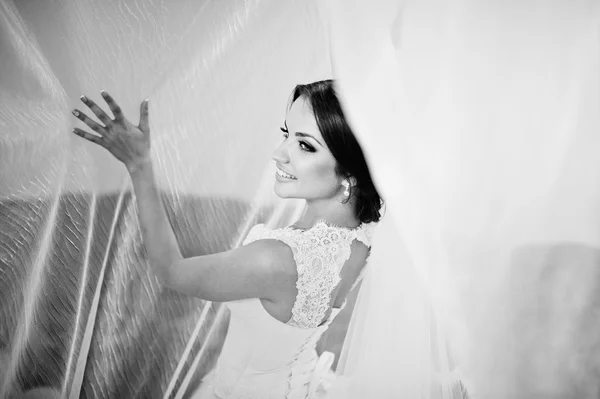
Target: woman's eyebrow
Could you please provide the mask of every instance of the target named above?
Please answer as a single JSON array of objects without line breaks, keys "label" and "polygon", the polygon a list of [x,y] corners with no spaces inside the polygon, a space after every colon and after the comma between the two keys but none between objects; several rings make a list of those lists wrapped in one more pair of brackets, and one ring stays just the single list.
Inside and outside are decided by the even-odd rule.
[{"label": "woman's eyebrow", "polygon": [[[307,133],[300,132],[296,132],[295,135],[295,136],[302,137],[307,137],[311,138],[317,142],[317,143],[323,147],[324,147],[322,143],[317,139],[313,136]],[[287,123],[284,119],[284,124],[286,131],[289,131],[287,124]]]}]

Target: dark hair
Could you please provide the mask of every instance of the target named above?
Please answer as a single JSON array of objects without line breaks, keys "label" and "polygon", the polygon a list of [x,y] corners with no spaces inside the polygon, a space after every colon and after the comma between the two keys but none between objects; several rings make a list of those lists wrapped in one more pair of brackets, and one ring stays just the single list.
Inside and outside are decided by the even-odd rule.
[{"label": "dark hair", "polygon": [[356,180],[356,185],[351,188],[351,195],[348,199],[355,198],[356,215],[362,223],[377,222],[381,216],[380,211],[383,202],[375,187],[366,161],[363,152],[344,115],[342,108],[335,91],[333,80],[324,80],[304,85],[297,85],[292,94],[289,107],[300,97],[306,100],[311,107],[321,134],[337,163],[336,172],[345,178],[352,177]]}]

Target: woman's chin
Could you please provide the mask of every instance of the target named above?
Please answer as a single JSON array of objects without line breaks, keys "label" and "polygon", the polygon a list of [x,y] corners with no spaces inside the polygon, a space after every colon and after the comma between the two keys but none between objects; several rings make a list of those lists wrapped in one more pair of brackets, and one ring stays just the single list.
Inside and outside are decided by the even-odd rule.
[{"label": "woman's chin", "polygon": [[275,194],[279,197],[283,199],[299,198],[291,190],[287,190],[285,186],[285,183],[277,182],[277,180],[274,184],[273,189]]},{"label": "woman's chin", "polygon": [[283,190],[281,189],[280,184],[279,185],[276,181],[273,187],[274,193],[279,197],[283,199],[288,198],[289,198],[288,194]]}]

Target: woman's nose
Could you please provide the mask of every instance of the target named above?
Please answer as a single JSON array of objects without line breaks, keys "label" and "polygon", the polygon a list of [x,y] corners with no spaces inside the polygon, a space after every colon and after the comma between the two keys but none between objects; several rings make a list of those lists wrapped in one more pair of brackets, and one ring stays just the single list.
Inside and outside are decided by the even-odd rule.
[{"label": "woman's nose", "polygon": [[289,156],[288,151],[286,147],[285,142],[283,142],[273,151],[272,155],[272,159],[277,162],[280,163],[284,164],[289,162]]}]

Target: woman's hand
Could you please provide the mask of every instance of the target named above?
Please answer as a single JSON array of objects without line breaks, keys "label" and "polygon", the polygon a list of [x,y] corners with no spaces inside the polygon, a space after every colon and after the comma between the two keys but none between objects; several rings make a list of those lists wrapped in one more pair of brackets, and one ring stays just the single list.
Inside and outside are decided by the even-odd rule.
[{"label": "woman's hand", "polygon": [[87,105],[102,123],[100,125],[75,108],[72,113],[99,135],[94,134],[75,128],[72,132],[107,149],[112,155],[125,164],[129,172],[136,201],[142,235],[150,265],[160,281],[169,281],[172,270],[171,266],[183,259],[178,243],[162,203],[160,193],[155,181],[153,169],[150,160],[150,137],[148,119],[148,100],[143,101],[140,108],[140,121],[137,127],[132,124],[124,117],[120,108],[108,93],[102,92],[102,96],[115,116],[113,120],[92,101],[83,96],[81,98],[82,102]]},{"label": "woman's hand", "polygon": [[73,110],[73,114],[99,135],[98,136],[77,128],[72,129],[74,133],[107,149],[112,155],[125,164],[129,172],[134,171],[141,166],[150,162],[150,137],[148,117],[148,99],[142,102],[140,108],[140,120],[139,125],[135,126],[125,118],[119,106],[107,92],[102,90],[101,94],[114,115],[114,119],[110,118],[101,108],[83,95],[80,100],[90,108],[103,124],[99,124],[77,109]]}]

